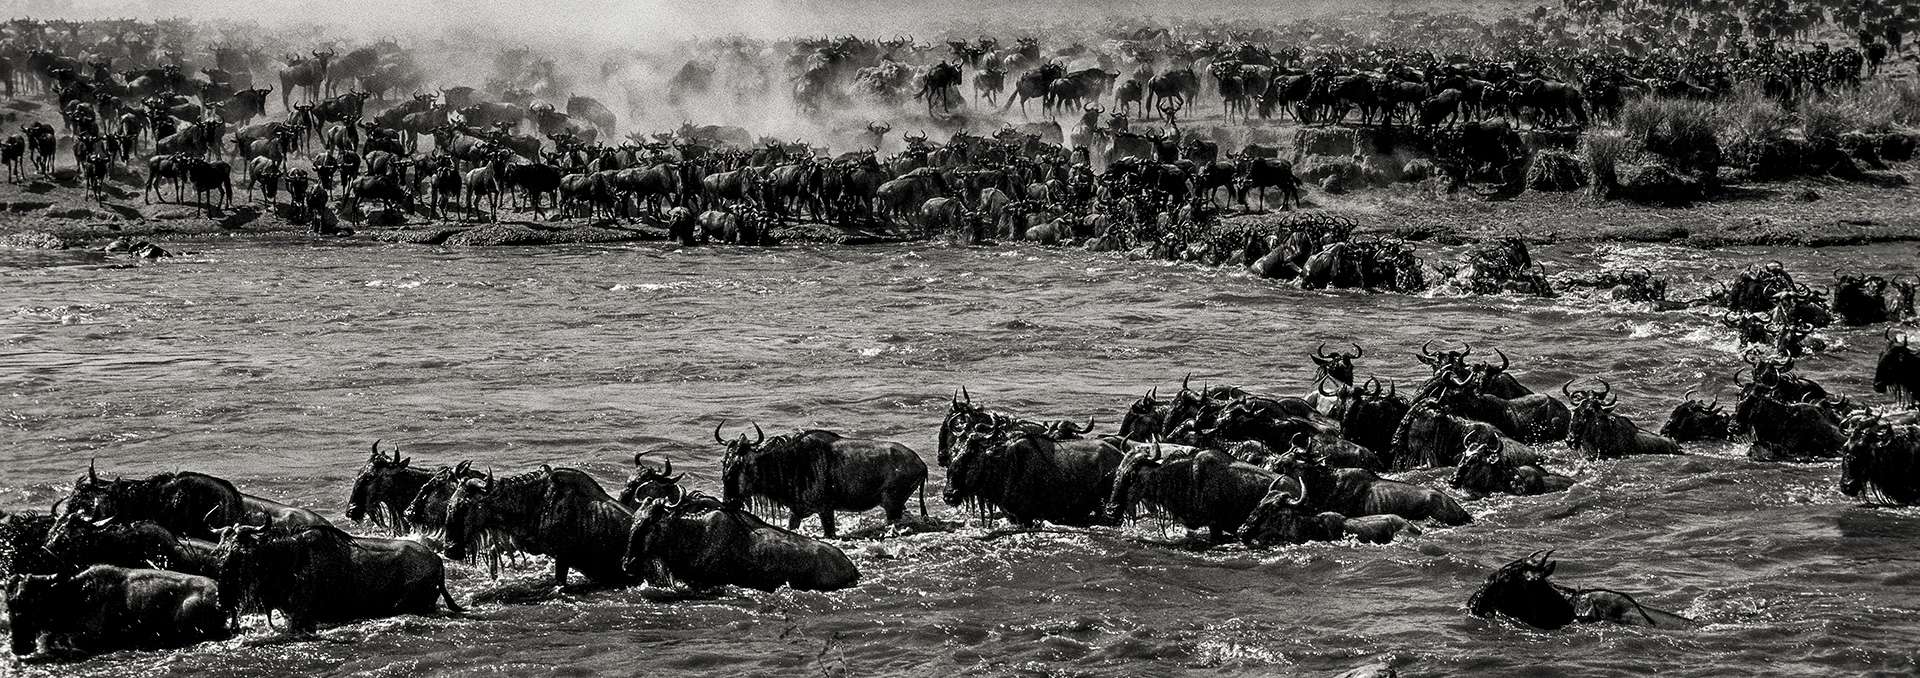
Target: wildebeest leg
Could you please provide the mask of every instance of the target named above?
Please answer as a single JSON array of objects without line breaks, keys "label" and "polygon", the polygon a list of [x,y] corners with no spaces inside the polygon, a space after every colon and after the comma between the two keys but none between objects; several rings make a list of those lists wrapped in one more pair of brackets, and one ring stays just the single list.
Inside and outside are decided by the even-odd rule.
[{"label": "wildebeest leg", "polygon": [[554,567],[554,582],[556,587],[564,587],[567,583],[567,575],[568,567],[562,559],[555,558]]},{"label": "wildebeest leg", "polygon": [[827,538],[834,538],[837,533],[833,510],[828,510],[824,510],[819,513],[823,535]]},{"label": "wildebeest leg", "polygon": [[791,509],[787,529],[791,531],[797,531],[802,521],[810,514],[804,513],[797,509]]}]

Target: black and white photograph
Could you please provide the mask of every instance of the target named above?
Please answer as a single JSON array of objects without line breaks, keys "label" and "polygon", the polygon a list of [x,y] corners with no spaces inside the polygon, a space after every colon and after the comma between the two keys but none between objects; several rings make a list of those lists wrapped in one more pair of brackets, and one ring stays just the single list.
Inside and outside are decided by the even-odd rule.
[{"label": "black and white photograph", "polygon": [[1920,160],[1920,0],[979,0],[0,0],[0,678],[1162,678],[1719,677],[1920,676]]}]

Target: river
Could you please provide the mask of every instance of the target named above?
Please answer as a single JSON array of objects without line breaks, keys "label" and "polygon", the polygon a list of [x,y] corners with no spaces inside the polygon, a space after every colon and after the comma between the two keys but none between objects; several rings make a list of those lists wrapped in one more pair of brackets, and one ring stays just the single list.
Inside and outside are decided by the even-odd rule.
[{"label": "river", "polygon": [[[713,426],[816,427],[905,442],[932,462],[934,434],[952,391],[964,384],[978,402],[1046,418],[1095,418],[1110,431],[1129,402],[1156,385],[1166,393],[1182,379],[1290,394],[1305,391],[1315,344],[1363,344],[1359,373],[1410,383],[1426,372],[1410,355],[1428,338],[1505,349],[1523,383],[1544,391],[1573,376],[1609,378],[1626,415],[1653,429],[1689,387],[1734,400],[1735,337],[1701,312],[1657,313],[1594,299],[1440,298],[1296,290],[1229,271],[1071,251],[929,247],[682,249],[651,245],[538,249],[442,249],[360,243],[250,240],[187,244],[184,256],[120,269],[101,254],[0,252],[0,507],[46,509],[94,459],[104,476],[195,470],[230,478],[247,491],[339,516],[374,438],[429,466],[465,460],[506,474],[546,463],[581,468],[617,488],[637,450],[669,455],[694,485],[718,491]],[[1040,533],[981,540],[982,529],[841,544],[862,568],[861,586],[837,593],[737,593],[697,600],[647,589],[573,590],[543,602],[476,605],[468,614],[367,621],[324,630],[319,641],[264,640],[265,630],[176,652],[124,652],[64,666],[0,666],[25,676],[580,676],[1327,675],[1382,657],[1407,675],[1822,675],[1920,671],[1920,510],[1867,507],[1836,492],[1837,466],[1751,463],[1741,445],[1688,445],[1689,456],[1558,466],[1581,479],[1567,494],[1471,502],[1476,523],[1379,546],[1325,544],[1252,552],[1236,547],[1200,553],[1142,545],[1136,538],[1174,536],[1154,524],[1085,534]],[[1543,633],[1466,615],[1463,602],[1491,568],[1540,548],[1558,548],[1558,582],[1620,589],[1706,624],[1689,633],[1596,626]],[[1584,244],[1536,249],[1552,270],[1647,265],[1673,278],[1679,298],[1768,255],[1817,285],[1834,266],[1886,272],[1915,261],[1912,244],[1775,252]],[[1879,328],[1825,331],[1832,348],[1800,369],[1832,390],[1881,402],[1868,388]],[[503,586],[459,563],[449,570],[458,598]],[[946,515],[937,468],[926,491],[935,515]],[[530,563],[506,576],[530,579],[545,571]]]}]

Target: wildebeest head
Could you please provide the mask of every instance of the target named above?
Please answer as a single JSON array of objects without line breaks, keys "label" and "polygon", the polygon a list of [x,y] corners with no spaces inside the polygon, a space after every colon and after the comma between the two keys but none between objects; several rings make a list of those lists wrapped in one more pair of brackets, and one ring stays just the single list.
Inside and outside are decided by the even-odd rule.
[{"label": "wildebeest head", "polygon": [[749,440],[744,432],[731,440],[723,439],[721,433],[725,420],[717,424],[713,432],[714,441],[725,446],[726,450],[722,458],[723,486],[723,499],[730,504],[737,505],[747,498],[752,472],[750,460],[767,440],[762,429],[754,422],[755,440]]},{"label": "wildebeest head", "polygon": [[1494,436],[1475,436],[1473,432],[1466,434],[1465,449],[1449,481],[1450,486],[1461,490],[1470,497],[1476,498],[1496,493],[1511,493],[1515,468],[1504,456],[1499,439]]},{"label": "wildebeest head", "polygon": [[492,501],[497,482],[489,471],[485,476],[460,480],[447,502],[445,531],[446,555],[449,559],[463,560],[471,554],[479,552],[484,544],[496,536],[492,527],[494,506]]},{"label": "wildebeest head", "polygon": [[1420,355],[1416,356],[1419,361],[1429,366],[1437,374],[1450,367],[1457,366],[1462,368],[1466,367],[1465,358],[1473,354],[1471,344],[1463,343],[1463,347],[1460,351],[1443,350],[1436,353],[1430,349],[1432,341],[1430,340],[1422,344]]},{"label": "wildebeest head", "polygon": [[1303,544],[1310,541],[1326,541],[1338,539],[1343,531],[1344,518],[1336,513],[1315,512],[1308,507],[1299,488],[1283,477],[1275,480],[1266,494],[1249,515],[1241,531],[1242,541],[1252,546],[1268,546],[1284,544]]},{"label": "wildebeest head", "polygon": [[1169,404],[1157,398],[1157,388],[1133,403],[1121,421],[1119,436],[1129,440],[1145,440],[1163,431],[1163,421]]},{"label": "wildebeest head", "polygon": [[648,452],[641,452],[633,455],[634,469],[618,499],[621,504],[630,507],[639,507],[654,499],[670,496],[677,491],[683,492],[679,483],[685,474],[674,474],[671,459],[663,457],[663,464],[657,467],[644,463],[643,458]]},{"label": "wildebeest head", "polygon": [[1848,417],[1844,423],[1848,436],[1842,450],[1841,475],[1839,488],[1843,494],[1851,497],[1870,496],[1874,501],[1910,505],[1920,503],[1920,427],[1914,422],[1920,416],[1910,412],[1886,416],[1877,416],[1863,410]]},{"label": "wildebeest head", "polygon": [[1569,379],[1562,387],[1563,395],[1567,396],[1572,410],[1567,441],[1574,448],[1588,447],[1591,451],[1591,443],[1597,443],[1599,437],[1606,436],[1615,416],[1613,411],[1617,404],[1617,396],[1611,394],[1610,384],[1603,379],[1597,379],[1602,386],[1601,390],[1585,390],[1573,393],[1569,389],[1574,379]]},{"label": "wildebeest head", "polygon": [[54,572],[62,569],[56,557],[44,548],[56,520],[54,515],[26,512],[7,513],[0,510],[0,576]]},{"label": "wildebeest head", "polygon": [[472,462],[462,461],[452,468],[443,467],[437,470],[424,483],[405,509],[404,517],[411,526],[435,532],[445,528],[450,501],[462,482],[478,479],[485,476],[470,468]]},{"label": "wildebeest head", "polygon": [[669,537],[661,527],[684,509],[688,495],[685,489],[675,484],[666,495],[648,500],[636,514],[622,561],[622,571],[641,577],[643,581],[658,585],[668,583],[670,577],[661,554]]},{"label": "wildebeest head", "polygon": [[968,499],[978,498],[981,492],[990,488],[994,483],[1003,479],[1010,446],[1021,434],[976,427],[967,431],[958,442],[948,470],[946,486],[943,491],[943,500],[951,506],[958,506]]},{"label": "wildebeest head", "polygon": [[1710,402],[1704,402],[1692,398],[1693,390],[1689,389],[1683,397],[1683,402],[1675,407],[1668,420],[1660,430],[1660,435],[1682,442],[1709,440],[1726,440],[1731,432],[1732,418],[1718,402],[1717,398]]},{"label": "wildebeest head", "polygon": [[368,464],[355,479],[346,513],[348,519],[355,522],[370,518],[378,525],[397,524],[405,503],[411,500],[413,496],[395,485],[402,474],[410,470],[411,459],[401,457],[397,449],[393,450],[390,457],[380,452],[377,439],[372,446]]},{"label": "wildebeest head", "polygon": [[8,581],[6,599],[12,652],[17,656],[29,656],[37,651],[42,619],[60,613],[65,603],[60,600],[60,589],[70,577],[63,573],[51,575],[17,575]]},{"label": "wildebeest head", "polygon": [[1357,350],[1352,353],[1337,352],[1327,353],[1323,342],[1311,357],[1318,369],[1318,373],[1344,385],[1354,384],[1354,361],[1364,356],[1364,351],[1357,343],[1352,346]]},{"label": "wildebeest head", "polygon": [[1753,344],[1765,345],[1771,342],[1772,332],[1765,314],[1757,313],[1744,313],[1736,315],[1733,310],[1726,310],[1720,320],[1723,325],[1735,331],[1742,346]]},{"label": "wildebeest head", "polygon": [[94,463],[90,461],[87,473],[76,479],[74,486],[64,505],[64,512],[78,514],[89,520],[110,519],[119,515],[131,501],[135,492],[140,489],[141,481],[128,481],[120,479],[104,480],[99,477]]},{"label": "wildebeest head", "polygon": [[1575,617],[1575,608],[1564,592],[1549,580],[1558,564],[1550,559],[1552,551],[1542,551],[1512,562],[1495,571],[1468,601],[1469,612],[1476,616],[1487,617],[1497,613],[1506,615],[1534,627],[1549,630],[1561,628],[1573,622]]},{"label": "wildebeest head", "polygon": [[1895,336],[1889,328],[1885,334],[1887,345],[1876,366],[1873,381],[1874,392],[1886,394],[1890,391],[1903,402],[1911,403],[1920,398],[1920,358],[1909,345],[1909,337],[1904,334]]}]

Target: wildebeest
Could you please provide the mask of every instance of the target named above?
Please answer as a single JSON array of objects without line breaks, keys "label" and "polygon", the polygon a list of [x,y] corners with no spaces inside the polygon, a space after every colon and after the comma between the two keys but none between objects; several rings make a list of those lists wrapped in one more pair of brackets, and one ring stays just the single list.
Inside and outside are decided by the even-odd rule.
[{"label": "wildebeest", "polygon": [[1571,413],[1566,404],[1543,394],[1529,394],[1511,398],[1491,393],[1491,387],[1504,372],[1482,364],[1471,368],[1456,365],[1438,370],[1422,390],[1422,397],[1431,397],[1450,413],[1491,424],[1506,435],[1524,443],[1541,443],[1561,440],[1567,436]]},{"label": "wildebeest", "polygon": [[400,534],[409,530],[404,511],[437,472],[411,467],[412,457],[401,457],[397,449],[392,451],[391,456],[381,453],[378,440],[372,443],[368,463],[355,478],[346,509],[346,517],[355,523],[365,519]]},{"label": "wildebeest", "polygon": [[1920,504],[1920,426],[1916,426],[1912,413],[1879,417],[1860,412],[1846,421],[1849,434],[1842,455],[1839,489],[1845,495],[1851,497],[1866,497],[1879,502],[1911,506]]},{"label": "wildebeest", "polygon": [[572,468],[546,468],[497,480],[492,475],[463,481],[448,502],[446,525],[447,556],[458,561],[479,552],[481,546],[498,545],[532,555],[548,555],[553,559],[555,585],[565,586],[568,570],[576,570],[598,584],[621,584],[630,581],[620,563],[625,538],[632,525],[633,513],[608,494],[592,477]]},{"label": "wildebeest", "polygon": [[8,183],[17,183],[23,168],[23,162],[27,152],[27,143],[25,137],[18,135],[11,135],[0,140],[0,164],[4,164],[8,172]]},{"label": "wildebeest", "polygon": [[1130,517],[1141,504],[1178,521],[1189,530],[1209,528],[1212,541],[1219,544],[1233,538],[1254,508],[1276,482],[1291,483],[1270,471],[1237,460],[1222,451],[1202,450],[1165,453],[1156,444],[1151,449],[1129,453],[1116,471],[1107,514],[1114,518]]},{"label": "wildebeest", "polygon": [[754,503],[766,512],[778,507],[789,510],[788,529],[796,529],[804,518],[819,515],[823,534],[829,538],[837,535],[834,511],[860,512],[881,506],[889,523],[896,524],[904,520],[907,501],[917,491],[921,492],[921,515],[926,515],[924,492],[927,467],[912,449],[895,442],[847,438],[831,431],[811,430],[767,438],[755,423],[756,440],[749,441],[744,433],[729,441],[721,438],[722,421],[713,431],[714,440],[727,448],[722,461],[724,497],[731,507]]},{"label": "wildebeest", "polygon": [[1474,616],[1485,617],[1500,614],[1542,630],[1556,630],[1573,623],[1603,622],[1671,629],[1687,629],[1697,625],[1694,621],[1673,613],[1641,605],[1633,596],[1606,589],[1574,589],[1557,585],[1549,580],[1558,563],[1549,559],[1553,552],[1547,550],[1507,564],[1488,576],[1487,580],[1468,600],[1468,609]]},{"label": "wildebeest", "polygon": [[1877,362],[1873,378],[1873,388],[1876,393],[1886,394],[1890,392],[1899,402],[1910,405],[1920,399],[1920,356],[1909,346],[1909,337],[1903,334],[1896,337],[1890,329],[1884,334],[1888,344]]},{"label": "wildebeest", "polygon": [[1297,449],[1281,457],[1275,465],[1276,471],[1295,479],[1301,487],[1300,506],[1316,513],[1330,511],[1349,517],[1394,514],[1412,521],[1434,520],[1446,525],[1462,525],[1472,522],[1472,517],[1456,500],[1435,489],[1383,478],[1365,469],[1331,467],[1316,454]]},{"label": "wildebeest", "polygon": [[1283,197],[1282,210],[1300,205],[1300,181],[1294,173],[1291,161],[1275,158],[1258,158],[1242,155],[1235,159],[1239,178],[1235,183],[1235,200],[1241,204],[1248,204],[1247,195],[1250,190],[1257,190],[1260,210],[1266,209],[1265,189],[1269,187],[1280,188]]},{"label": "wildebeest", "polygon": [[1618,398],[1610,393],[1610,385],[1604,380],[1600,380],[1604,390],[1573,393],[1568,390],[1574,379],[1569,379],[1561,388],[1575,406],[1567,440],[1570,448],[1585,451],[1589,459],[1608,459],[1647,454],[1682,454],[1681,450],[1673,440],[1641,430],[1635,423],[1613,411]]},{"label": "wildebeest", "polygon": [[442,599],[450,610],[461,611],[445,586],[443,561],[426,546],[411,540],[355,537],[332,527],[266,527],[239,525],[223,529],[219,549],[221,584],[229,596],[251,609],[282,612],[292,633],[311,632],[319,623],[436,612]]},{"label": "wildebeest", "polygon": [[1689,389],[1683,396],[1683,402],[1674,408],[1667,421],[1660,430],[1660,435],[1678,442],[1688,442],[1730,439],[1733,427],[1732,418],[1719,403],[1716,397],[1711,403],[1692,398],[1693,390]]},{"label": "wildebeest", "polygon": [[1109,521],[1102,514],[1103,503],[1111,496],[1115,473],[1124,457],[1120,448],[1100,439],[1057,441],[1044,434],[1018,431],[994,432],[975,429],[956,443],[943,498],[951,507],[970,502],[983,513],[989,507],[998,507],[1010,522],[1025,526],[1041,520],[1068,525],[1084,525]]},{"label": "wildebeest", "polygon": [[1530,452],[1512,457],[1505,454],[1496,441],[1481,440],[1470,442],[1449,481],[1450,485],[1474,500],[1495,493],[1523,496],[1565,491],[1575,483],[1573,478],[1548,471],[1538,464],[1538,458]]},{"label": "wildebeest", "polygon": [[417,492],[410,497],[402,516],[413,530],[430,534],[444,534],[449,504],[455,492],[468,480],[484,479],[486,474],[471,469],[471,462],[461,461],[454,467],[439,467],[424,481]]},{"label": "wildebeest", "polygon": [[34,655],[43,645],[69,647],[87,654],[125,648],[171,648],[230,637],[227,606],[218,583],[206,577],[152,569],[132,569],[100,564],[75,574],[17,576],[8,582],[7,609],[12,652],[19,656]]},{"label": "wildebeest", "polygon": [[231,176],[231,167],[225,160],[206,160],[198,158],[188,158],[184,161],[187,178],[192,185],[196,194],[196,200],[211,207],[216,204],[209,201],[208,194],[217,194],[220,199],[217,204],[223,207],[232,205],[233,191]]},{"label": "wildebeest", "polygon": [[1808,461],[1839,456],[1846,440],[1837,417],[1821,405],[1810,402],[1784,400],[1776,387],[1750,382],[1744,388],[1734,413],[1735,432],[1752,438],[1748,456],[1759,461]]},{"label": "wildebeest", "polygon": [[74,513],[60,518],[46,536],[42,549],[63,564],[60,571],[76,572],[92,565],[112,565],[134,568],[150,567],[211,577],[220,574],[215,542],[177,535],[152,521],[115,522],[103,520],[89,521]]},{"label": "wildebeest", "polygon": [[622,564],[628,573],[656,586],[678,581],[698,590],[728,584],[770,592],[786,585],[798,590],[832,591],[856,585],[860,576],[857,568],[845,554],[830,544],[765,523],[751,513],[704,495],[688,495],[676,485],[671,497],[651,500],[637,516],[628,538]]},{"label": "wildebeest", "polygon": [[1845,325],[1862,326],[1886,322],[1891,317],[1885,301],[1890,284],[1885,278],[1876,275],[1868,276],[1842,273],[1837,269],[1833,272],[1835,280],[1831,303],[1832,311]]},{"label": "wildebeest", "polygon": [[244,521],[246,516],[241,493],[228,481],[213,476],[191,472],[167,473],[136,480],[115,479],[110,481],[100,479],[91,463],[86,474],[77,480],[71,494],[62,507],[60,515],[75,514],[88,521],[110,520],[125,521],[152,520],[174,533],[204,538],[212,537],[215,529]]},{"label": "wildebeest", "polygon": [[1243,541],[1253,546],[1267,546],[1283,544],[1302,544],[1314,541],[1337,541],[1350,537],[1361,543],[1388,544],[1401,533],[1417,535],[1422,531],[1404,517],[1390,514],[1350,517],[1331,511],[1315,512],[1307,506],[1297,487],[1282,477],[1259,502],[1242,531]]}]

